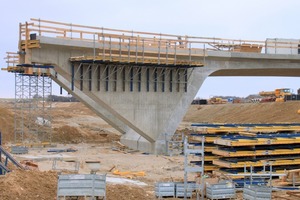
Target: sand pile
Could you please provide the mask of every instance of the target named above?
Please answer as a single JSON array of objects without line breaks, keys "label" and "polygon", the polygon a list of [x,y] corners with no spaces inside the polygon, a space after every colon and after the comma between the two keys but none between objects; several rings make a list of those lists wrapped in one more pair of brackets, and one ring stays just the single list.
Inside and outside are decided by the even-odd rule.
[{"label": "sand pile", "polygon": [[16,170],[0,178],[0,187],[2,188],[0,194],[0,199],[3,200],[46,200],[55,199],[56,195],[57,181],[57,173],[52,171],[43,172],[37,171],[28,171]]},{"label": "sand pile", "polygon": [[300,108],[300,101],[293,101],[288,102],[280,102],[258,103],[229,104],[205,105],[192,105],[189,109],[183,120],[184,122],[197,123],[201,123],[205,122],[212,123],[270,123],[295,122],[300,123],[300,116],[297,112]]},{"label": "sand pile", "polygon": [[63,143],[76,144],[84,142],[85,143],[90,143],[88,142],[95,143],[107,143],[113,141],[117,141],[121,138],[118,135],[104,131],[94,131],[91,127],[89,131],[87,128],[74,127],[66,125],[64,125],[58,128],[54,128],[54,130],[52,134],[52,142]]},{"label": "sand pile", "polygon": [[14,138],[14,115],[12,111],[8,108],[3,105],[0,105],[0,130],[2,134],[3,142],[12,141]]}]

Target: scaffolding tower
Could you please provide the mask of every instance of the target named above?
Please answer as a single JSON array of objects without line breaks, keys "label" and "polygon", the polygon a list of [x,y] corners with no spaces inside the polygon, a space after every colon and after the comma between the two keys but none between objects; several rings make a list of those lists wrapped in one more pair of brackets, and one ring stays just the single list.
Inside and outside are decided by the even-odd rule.
[{"label": "scaffolding tower", "polygon": [[17,145],[23,145],[35,143],[51,143],[52,134],[51,121],[52,123],[51,110],[51,100],[47,98],[52,95],[52,83],[50,69],[51,71],[52,66],[36,65],[29,65],[25,64],[21,65],[17,65],[18,61],[16,53],[7,53],[7,61],[8,67],[4,69],[15,74],[15,98],[14,109],[15,113],[14,124],[14,143]]},{"label": "scaffolding tower", "polygon": [[15,111],[14,134],[15,143],[38,142],[51,142],[51,101],[47,100],[48,96],[52,94],[52,79],[48,76],[37,76],[27,75],[15,73],[15,102],[14,107]]}]

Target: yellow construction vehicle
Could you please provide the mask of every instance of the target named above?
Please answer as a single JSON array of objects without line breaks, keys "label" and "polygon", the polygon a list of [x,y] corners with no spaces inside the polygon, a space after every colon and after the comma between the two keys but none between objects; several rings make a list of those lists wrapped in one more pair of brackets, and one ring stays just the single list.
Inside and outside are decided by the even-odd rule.
[{"label": "yellow construction vehicle", "polygon": [[224,104],[228,102],[227,99],[225,99],[217,97],[213,97],[209,99],[209,103],[212,104]]},{"label": "yellow construction vehicle", "polygon": [[263,101],[261,102],[273,101],[280,102],[284,102],[284,97],[287,95],[291,95],[292,93],[290,88],[279,88],[281,89],[276,89],[273,91],[263,91],[259,92],[259,95],[265,98],[261,100]]}]

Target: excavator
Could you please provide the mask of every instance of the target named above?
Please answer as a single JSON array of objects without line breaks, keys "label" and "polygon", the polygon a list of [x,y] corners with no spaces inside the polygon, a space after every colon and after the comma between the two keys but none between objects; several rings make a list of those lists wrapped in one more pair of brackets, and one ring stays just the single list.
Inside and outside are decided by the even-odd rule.
[{"label": "excavator", "polygon": [[261,102],[270,102],[274,101],[278,102],[282,102],[286,101],[284,99],[286,95],[291,95],[292,93],[290,88],[279,88],[281,89],[276,89],[273,91],[263,91],[259,92],[259,95],[263,97],[264,97]]}]

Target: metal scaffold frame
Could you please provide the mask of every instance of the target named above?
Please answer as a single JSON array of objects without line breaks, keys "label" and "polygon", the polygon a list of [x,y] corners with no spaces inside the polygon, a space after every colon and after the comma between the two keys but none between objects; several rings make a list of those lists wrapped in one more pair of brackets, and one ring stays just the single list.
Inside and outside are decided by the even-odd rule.
[{"label": "metal scaffold frame", "polygon": [[29,75],[21,73],[15,73],[15,103],[14,110],[15,108],[14,131],[14,140],[15,144],[37,143],[51,142],[52,133],[51,124],[52,119],[51,114],[51,107],[52,109],[51,101],[48,101],[48,96],[52,94],[52,79],[48,76],[43,76]]},{"label": "metal scaffold frame", "polygon": [[[205,138],[203,135],[202,138],[201,146],[196,146],[192,144],[189,144],[187,135],[184,140],[184,199],[185,199],[189,196],[188,194],[191,190],[192,189],[196,189],[196,192],[197,200],[200,198],[199,195],[200,194],[202,200],[204,199],[203,187],[204,165],[204,144]],[[200,183],[196,181],[195,186],[195,188],[191,188],[191,184],[188,183],[188,173],[196,173],[199,175],[200,179]],[[195,164],[194,165],[190,159],[191,155],[194,159],[197,159],[196,162],[200,161],[200,165]]]}]

